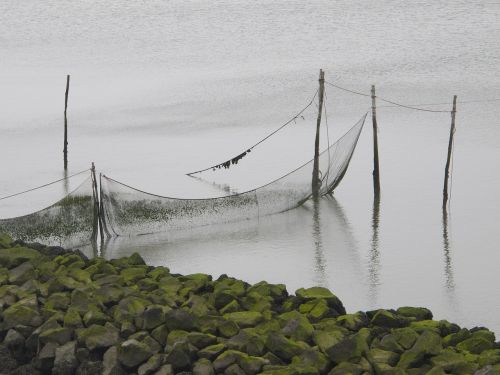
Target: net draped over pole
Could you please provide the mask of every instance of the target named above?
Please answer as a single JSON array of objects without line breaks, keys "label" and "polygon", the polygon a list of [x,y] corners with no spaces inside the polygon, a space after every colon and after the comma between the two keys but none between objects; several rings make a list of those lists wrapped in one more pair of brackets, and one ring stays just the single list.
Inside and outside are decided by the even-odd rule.
[{"label": "net draped over pole", "polygon": [[[208,225],[239,221],[282,212],[292,209],[302,204],[312,195],[311,176],[314,166],[314,159],[285,175],[261,187],[242,193],[223,197],[194,199],[182,199],[151,194],[139,190],[106,176],[101,176],[101,213],[109,234],[115,236],[148,234]],[[319,165],[324,167],[320,189],[321,194],[331,193],[338,185],[345,174],[366,118],[366,113],[346,134],[319,155]]]}]

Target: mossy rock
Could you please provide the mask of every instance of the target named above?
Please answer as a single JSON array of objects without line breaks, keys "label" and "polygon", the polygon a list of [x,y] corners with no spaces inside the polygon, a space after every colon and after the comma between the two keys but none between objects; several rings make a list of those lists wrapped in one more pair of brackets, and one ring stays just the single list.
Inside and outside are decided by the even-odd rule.
[{"label": "mossy rock", "polygon": [[217,337],[213,335],[199,332],[190,332],[187,336],[187,338],[188,342],[194,346],[199,349],[202,349],[208,346],[213,345],[217,343]]},{"label": "mossy rock", "polygon": [[222,372],[230,366],[238,362],[242,358],[247,357],[247,354],[234,350],[227,350],[220,354],[213,362],[214,370],[218,373]]},{"label": "mossy rock", "polygon": [[95,324],[98,325],[103,325],[107,322],[110,321],[110,318],[94,305],[89,308],[89,310],[84,314],[83,319],[83,321],[86,327],[90,327],[90,326]]},{"label": "mossy rock", "polygon": [[346,336],[345,332],[340,328],[336,330],[325,331],[321,330],[316,330],[313,335],[314,342],[322,352],[326,354],[330,349],[342,341]]},{"label": "mossy rock", "polygon": [[192,312],[187,309],[181,308],[177,309],[173,309],[166,312],[165,317],[165,322],[170,330],[181,330],[192,331],[197,329],[198,325],[198,320],[196,316]]},{"label": "mossy rock", "polygon": [[39,326],[42,322],[42,318],[36,308],[31,307],[24,305],[21,300],[20,302],[14,304],[3,311],[3,318],[6,330],[12,328],[18,325],[22,325],[35,327]]},{"label": "mossy rock", "polygon": [[8,281],[9,277],[9,271],[7,268],[1,267],[0,268],[0,285],[2,285],[6,283]]},{"label": "mossy rock", "polygon": [[457,375],[462,374],[466,375],[467,374],[473,373],[478,366],[468,362],[465,358],[463,354],[457,353],[451,350],[444,350],[436,356],[433,356],[430,360],[430,362],[433,366],[438,367],[444,370],[448,373],[457,374]]},{"label": "mossy rock", "polygon": [[327,356],[315,349],[311,348],[303,351],[302,353],[297,356],[293,357],[291,363],[294,367],[299,368],[307,368],[312,369],[318,373],[322,374],[326,373],[331,366],[331,361],[327,357]]},{"label": "mossy rock", "polygon": [[90,306],[95,304],[96,302],[95,298],[92,292],[88,290],[82,289],[76,289],[71,292],[71,307],[76,310],[83,315],[88,311]]},{"label": "mossy rock", "polygon": [[242,308],[236,299],[234,299],[226,305],[220,309],[220,312],[222,315],[243,310]]},{"label": "mossy rock", "polygon": [[165,323],[167,311],[171,309],[160,305],[149,305],[144,311],[142,316],[143,318],[143,325],[142,329],[151,330]]},{"label": "mossy rock", "polygon": [[328,374],[329,375],[360,375],[364,373],[364,371],[363,367],[357,364],[348,362],[343,362],[341,363],[340,363],[331,370]]},{"label": "mossy rock", "polygon": [[414,318],[418,321],[423,320],[432,320],[433,316],[432,312],[429,309],[421,307],[415,307],[403,306],[405,307],[401,307],[396,310],[397,314],[406,317],[410,318]]},{"label": "mossy rock", "polygon": [[0,249],[4,249],[11,248],[12,246],[13,241],[11,237],[6,233],[2,232],[0,232]]},{"label": "mossy rock", "polygon": [[493,365],[500,364],[500,349],[492,349],[490,350],[486,350],[482,352],[479,356],[478,361],[479,366],[482,367],[489,365]]},{"label": "mossy rock", "polygon": [[345,338],[340,341],[326,350],[325,354],[334,362],[339,363],[346,361],[358,360],[369,351],[369,347],[370,331],[366,328],[362,328],[359,332],[351,336]]},{"label": "mossy rock", "polygon": [[126,268],[121,270],[120,275],[123,279],[125,283],[134,283],[143,278],[146,277],[147,269],[144,267],[129,267],[131,268]]},{"label": "mossy rock", "polygon": [[216,344],[208,346],[200,350],[197,354],[199,358],[204,358],[210,360],[212,360],[219,356],[222,352],[224,352],[227,348],[225,344],[219,343],[220,344]]},{"label": "mossy rock", "polygon": [[264,316],[260,312],[250,311],[243,311],[239,312],[235,312],[226,314],[223,317],[228,320],[232,321],[237,324],[240,328],[253,327],[260,323],[264,320]]},{"label": "mossy rock", "polygon": [[56,343],[59,345],[63,345],[72,340],[73,334],[73,330],[69,328],[65,327],[58,327],[56,328],[48,329],[41,332],[39,336],[39,340],[42,344],[51,343]]},{"label": "mossy rock", "polygon": [[246,373],[244,374],[254,375],[260,373],[264,365],[269,364],[269,361],[263,358],[254,356],[247,356],[245,357],[241,357],[238,362],[240,367]]},{"label": "mossy rock", "polygon": [[75,328],[79,328],[83,327],[83,323],[81,317],[79,313],[76,309],[72,308],[69,308],[64,316],[64,318],[63,322],[65,327]]},{"label": "mossy rock", "polygon": [[292,311],[280,315],[278,318],[282,327],[281,332],[287,337],[297,341],[302,341],[306,342],[310,341],[314,332],[314,328],[307,318],[303,315],[296,311]]},{"label": "mossy rock", "polygon": [[271,332],[268,336],[266,342],[266,348],[278,357],[283,360],[287,361],[291,361],[293,357],[298,355],[308,348],[307,344],[294,341],[287,338],[283,335],[279,333]]},{"label": "mossy rock", "polygon": [[403,327],[409,324],[408,319],[397,315],[390,311],[382,309],[379,309],[375,314],[371,320],[371,324],[378,326],[390,328],[398,328]]},{"label": "mossy rock", "polygon": [[471,334],[469,330],[465,328],[461,328],[459,332],[455,333],[452,333],[448,335],[443,338],[443,345],[444,347],[455,346],[459,343],[471,337]]},{"label": "mossy rock", "polygon": [[225,319],[219,323],[217,327],[219,333],[222,337],[229,338],[235,335],[239,332],[239,327],[234,321]]},{"label": "mossy rock", "polygon": [[401,368],[406,369],[413,367],[417,367],[421,365],[426,356],[431,355],[436,355],[440,353],[442,349],[442,345],[441,338],[437,333],[431,330],[425,330],[419,337],[411,349],[407,351],[402,354],[397,366]]},{"label": "mossy rock", "polygon": [[143,312],[150,303],[150,302],[144,299],[138,297],[130,296],[121,300],[114,311],[113,316],[114,320],[121,324],[124,320],[133,321],[137,317],[142,317]]},{"label": "mossy rock", "polygon": [[339,316],[336,320],[339,325],[352,331],[359,331],[360,329],[368,326],[370,322],[368,318],[364,312],[358,312],[354,314],[347,314]]},{"label": "mossy rock", "polygon": [[479,354],[484,351],[489,350],[494,348],[494,343],[485,337],[478,335],[472,335],[471,337],[457,344],[456,348],[462,351],[466,351],[475,354]]},{"label": "mossy rock", "polygon": [[25,262],[10,270],[8,280],[10,284],[21,285],[28,281],[37,279],[37,272],[31,263],[32,262]]},{"label": "mossy rock", "polygon": [[328,302],[324,299],[314,299],[316,300],[311,300],[299,306],[299,312],[307,315],[308,318],[313,322],[317,322],[328,317],[335,317],[339,315],[337,310],[330,308]]},{"label": "mossy rock", "polygon": [[396,365],[398,363],[399,359],[400,356],[396,353],[389,351],[376,348],[373,348],[368,351],[367,357],[371,362],[379,364],[386,364],[392,367]]},{"label": "mossy rock", "polygon": [[117,344],[120,340],[119,334],[118,330],[109,323],[107,323],[103,326],[99,325],[93,325],[87,328],[81,329],[76,331],[77,336],[79,343],[84,343],[86,347],[90,350],[100,349],[104,349]]},{"label": "mossy rock", "polygon": [[188,336],[189,332],[182,330],[172,330],[174,331],[170,331],[168,335],[166,340],[167,350],[175,345],[176,343],[181,342],[188,342]]},{"label": "mossy rock", "polygon": [[331,291],[326,288],[320,287],[313,287],[309,288],[303,288],[299,289],[295,292],[296,296],[305,301],[313,300],[318,299],[323,299],[327,302],[329,307],[335,309],[337,315],[345,315],[346,313],[345,309],[342,303]]},{"label": "mossy rock", "polygon": [[434,320],[424,320],[420,321],[416,321],[410,323],[409,327],[413,329],[418,333],[422,333],[427,330],[433,331],[437,333],[441,336],[444,337],[450,334],[458,332],[459,330],[458,326],[452,324],[445,320],[436,321]]},{"label": "mossy rock", "polygon": [[61,310],[66,310],[70,304],[70,295],[66,292],[57,292],[59,293],[54,293],[49,296],[45,304],[45,307],[50,309]]},{"label": "mossy rock", "polygon": [[5,248],[0,251],[0,265],[9,269],[19,266],[21,264],[29,261],[32,262],[41,258],[42,257],[38,251],[25,247],[14,247],[12,248]]},{"label": "mossy rock", "polygon": [[285,284],[271,284],[264,281],[259,282],[253,285],[248,288],[247,293],[251,293],[254,292],[259,294],[263,296],[270,296],[276,303],[280,303],[284,301],[288,297],[288,293]]},{"label": "mossy rock", "polygon": [[118,360],[124,367],[129,368],[133,368],[143,363],[151,357],[153,353],[151,352],[149,347],[145,344],[134,339],[129,339],[122,343],[118,347]]}]

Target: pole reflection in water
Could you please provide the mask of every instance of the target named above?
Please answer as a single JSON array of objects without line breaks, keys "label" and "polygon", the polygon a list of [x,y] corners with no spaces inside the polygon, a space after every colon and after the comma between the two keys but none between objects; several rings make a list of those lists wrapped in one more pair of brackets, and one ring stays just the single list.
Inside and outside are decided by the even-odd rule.
[{"label": "pole reflection in water", "polygon": [[443,207],[442,214],[443,236],[443,243],[444,265],[445,287],[445,293],[447,297],[448,301],[455,309],[458,308],[457,303],[457,299],[455,293],[455,283],[454,278],[452,261],[451,254],[451,243],[449,237],[449,219],[447,210]]},{"label": "pole reflection in water", "polygon": [[314,273],[315,277],[314,278],[315,284],[326,287],[328,287],[328,284],[326,274],[326,261],[324,255],[323,243],[322,238],[321,228],[320,209],[320,198],[316,196],[313,200],[313,216],[312,231],[312,235],[314,242],[314,248],[315,252],[314,257]]},{"label": "pole reflection in water", "polygon": [[378,288],[380,284],[380,264],[379,241],[380,210],[380,197],[376,195],[373,202],[372,217],[372,234],[369,258],[368,270],[369,286],[368,290],[369,296],[369,302],[371,306],[376,306],[378,297]]}]

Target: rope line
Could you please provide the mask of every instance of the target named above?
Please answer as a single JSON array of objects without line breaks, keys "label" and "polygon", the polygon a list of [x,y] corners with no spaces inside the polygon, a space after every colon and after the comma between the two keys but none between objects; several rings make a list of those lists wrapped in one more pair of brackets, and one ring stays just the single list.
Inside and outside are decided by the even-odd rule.
[{"label": "rope line", "polygon": [[[380,100],[400,107],[421,111],[429,112],[442,113],[446,113],[451,111],[445,110],[436,110],[421,108],[415,107],[417,106],[412,106],[395,102],[378,96],[375,97],[379,99]],[[324,82],[328,84],[331,86],[341,90],[366,97],[371,97],[371,94],[367,94],[352,90],[342,87],[327,81]]]},{"label": "rope line", "polygon": [[[435,103],[415,104],[404,104],[396,102],[386,99],[382,97],[376,96],[380,100],[392,104],[392,106],[378,106],[378,108],[386,108],[396,106],[421,111],[440,113],[449,113],[449,110],[435,110],[423,108],[417,108],[420,107],[427,106],[446,105],[450,105],[450,102]],[[366,97],[371,97],[371,95],[363,93],[340,86],[332,83],[325,80],[327,84],[338,89],[358,95]],[[500,101],[500,98],[493,98],[491,99],[477,100],[473,100],[457,101],[457,104],[480,103],[495,102]]]},{"label": "rope line", "polygon": [[399,103],[386,99],[376,96],[376,98],[380,100],[394,105],[397,106],[409,109],[420,111],[430,112],[439,113],[448,113],[451,111],[447,110],[435,110],[423,108],[419,108],[414,106],[407,105]]},{"label": "rope line", "polygon": [[325,84],[326,83],[331,86],[344,91],[349,92],[354,94],[363,96],[367,97],[371,97],[371,94],[367,94],[352,90],[342,87],[332,83],[325,80]]},{"label": "rope line", "polygon": [[204,169],[188,173],[185,175],[191,176],[195,174],[203,172],[212,169],[221,167],[225,165],[236,159],[240,159],[246,155],[249,152],[272,136],[277,133],[288,125],[295,121],[313,104],[316,97],[320,89],[317,89],[312,98],[305,107],[301,110],[294,116],[282,125],[273,131],[256,143],[247,149],[242,153],[236,156],[221,163],[208,167]]},{"label": "rope line", "polygon": [[89,171],[91,169],[87,169],[85,170],[84,170],[74,174],[43,185],[39,186],[20,192],[11,195],[5,196],[0,198],[0,200],[2,200],[10,198],[17,196],[36,190],[49,186],[54,184],[71,178]]}]

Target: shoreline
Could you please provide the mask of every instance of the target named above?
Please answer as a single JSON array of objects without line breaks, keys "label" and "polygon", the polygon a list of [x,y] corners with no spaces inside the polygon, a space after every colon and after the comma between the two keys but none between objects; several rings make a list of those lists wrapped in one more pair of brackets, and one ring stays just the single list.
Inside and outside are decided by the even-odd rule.
[{"label": "shoreline", "polygon": [[137,253],[125,258],[106,260],[102,258],[88,259],[82,252],[15,241],[0,233],[0,359],[4,363],[0,374],[100,374],[113,375],[126,374],[149,375],[189,374],[198,375],[222,374],[229,375],[261,374],[273,375],[290,374],[319,375],[356,374],[500,374],[500,342],[495,342],[495,334],[484,327],[462,328],[445,320],[432,320],[431,310],[415,307],[347,313],[341,301],[329,290],[322,287],[302,288],[290,295],[283,284],[269,284],[264,281],[251,285],[243,281],[223,275],[216,279],[204,274],[183,275],[171,273],[167,267],[149,267]]}]

